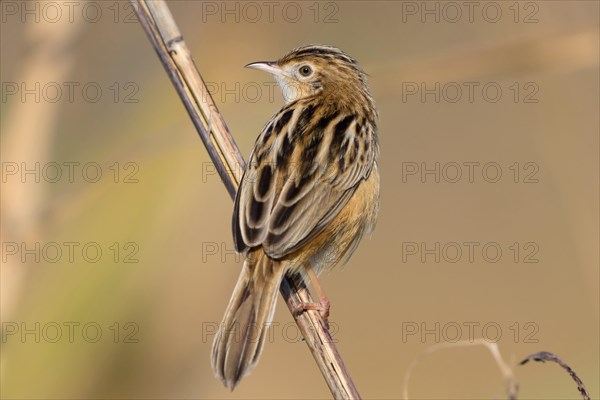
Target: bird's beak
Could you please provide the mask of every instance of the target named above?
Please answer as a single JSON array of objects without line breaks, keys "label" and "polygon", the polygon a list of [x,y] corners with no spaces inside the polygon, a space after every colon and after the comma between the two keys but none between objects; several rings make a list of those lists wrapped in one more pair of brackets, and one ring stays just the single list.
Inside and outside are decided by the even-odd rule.
[{"label": "bird's beak", "polygon": [[255,62],[245,65],[246,68],[252,68],[264,71],[270,73],[274,75],[281,75],[283,71],[282,70],[277,64],[276,62]]}]

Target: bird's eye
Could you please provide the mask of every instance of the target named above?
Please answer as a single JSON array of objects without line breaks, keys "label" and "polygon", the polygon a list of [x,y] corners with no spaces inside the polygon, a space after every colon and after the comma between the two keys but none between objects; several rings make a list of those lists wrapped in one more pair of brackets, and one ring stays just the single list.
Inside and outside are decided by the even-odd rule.
[{"label": "bird's eye", "polygon": [[304,65],[299,68],[299,72],[302,76],[306,77],[312,74],[312,69],[311,67],[307,65]]}]

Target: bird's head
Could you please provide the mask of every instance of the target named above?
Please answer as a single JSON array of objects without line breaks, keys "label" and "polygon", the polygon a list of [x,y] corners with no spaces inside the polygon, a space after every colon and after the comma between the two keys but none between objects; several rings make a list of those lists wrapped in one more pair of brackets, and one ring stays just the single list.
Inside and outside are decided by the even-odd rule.
[{"label": "bird's head", "polygon": [[363,93],[370,98],[365,75],[358,65],[356,61],[336,47],[319,45],[308,45],[293,50],[278,60],[269,62],[259,62],[249,63],[246,67],[258,69],[273,74],[281,88],[286,104],[299,99],[319,95],[326,99],[331,95],[335,97],[337,101],[344,101],[345,96],[353,97]]}]

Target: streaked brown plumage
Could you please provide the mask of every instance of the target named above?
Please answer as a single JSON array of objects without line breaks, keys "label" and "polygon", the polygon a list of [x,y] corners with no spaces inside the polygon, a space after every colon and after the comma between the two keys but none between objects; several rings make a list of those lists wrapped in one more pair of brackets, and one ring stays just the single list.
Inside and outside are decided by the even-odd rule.
[{"label": "streaked brown plumage", "polygon": [[310,265],[318,273],[348,259],[365,233],[371,232],[374,227],[379,205],[379,176],[377,165],[379,149],[376,124],[377,114],[364,74],[356,62],[336,47],[311,45],[297,48],[276,62],[253,63],[248,66],[272,73],[282,88],[286,104],[266,125],[256,142],[236,196],[233,217],[233,234],[236,251],[246,254],[246,260],[213,345],[212,364],[216,374],[231,390],[254,367],[261,353],[268,325],[272,321],[278,290],[283,277],[288,271],[305,272],[305,266]]}]

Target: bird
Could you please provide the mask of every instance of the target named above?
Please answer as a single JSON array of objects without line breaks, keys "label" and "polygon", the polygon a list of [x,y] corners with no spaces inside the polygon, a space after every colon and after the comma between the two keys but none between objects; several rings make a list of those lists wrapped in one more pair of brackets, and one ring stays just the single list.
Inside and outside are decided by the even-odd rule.
[{"label": "bird", "polygon": [[233,240],[236,251],[245,257],[243,267],[215,337],[212,349],[212,368],[216,375],[230,391],[256,366],[264,345],[267,329],[273,318],[278,291],[283,278],[287,273],[317,274],[347,262],[363,236],[370,234],[374,229],[379,209],[379,193],[380,179],[378,167],[379,145],[377,125],[378,115],[368,84],[366,74],[354,59],[336,47],[325,45],[306,45],[292,50],[277,61],[249,63],[246,67],[261,70],[273,75],[281,89],[285,104],[266,124],[256,140],[236,194],[232,219]]}]

